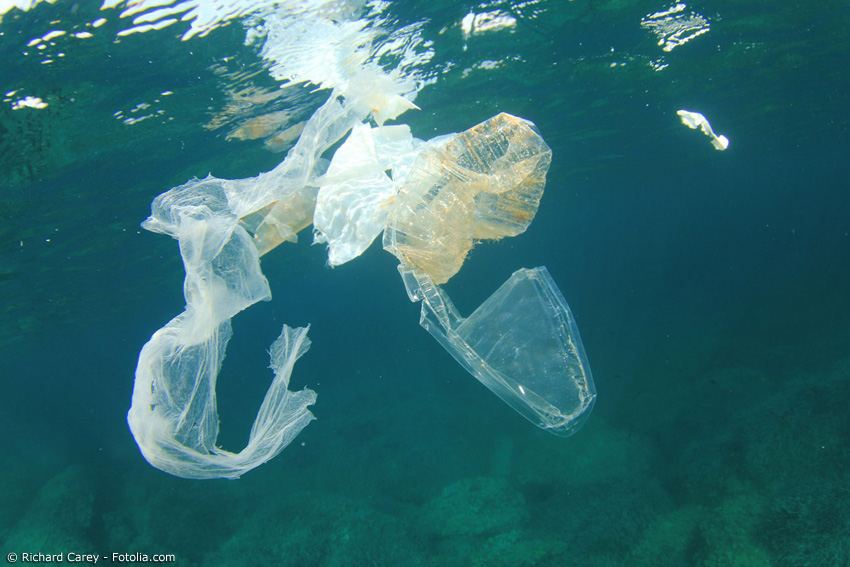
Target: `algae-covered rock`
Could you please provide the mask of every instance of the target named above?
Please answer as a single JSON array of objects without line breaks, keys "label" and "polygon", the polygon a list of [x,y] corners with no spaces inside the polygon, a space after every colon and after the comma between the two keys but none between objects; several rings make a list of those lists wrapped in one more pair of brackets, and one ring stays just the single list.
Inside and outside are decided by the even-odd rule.
[{"label": "algae-covered rock", "polygon": [[116,550],[159,550],[177,555],[180,565],[197,565],[206,553],[216,548],[243,524],[243,518],[255,509],[255,503],[249,499],[239,500],[245,489],[234,482],[217,486],[207,483],[184,483],[175,479],[159,480],[154,483],[112,483],[98,488],[105,495],[103,508],[98,519],[98,536],[104,548]]},{"label": "algae-covered rock", "polygon": [[770,567],[771,563],[767,552],[760,544],[755,534],[755,527],[763,511],[763,498],[750,489],[731,496],[713,508],[698,506],[682,508],[661,516],[646,529],[640,541],[632,550],[626,564],[636,567],[677,567],[683,565],[698,567]]},{"label": "algae-covered rock", "polygon": [[549,564],[559,556],[567,551],[567,546],[558,540],[548,539],[539,539],[527,533],[516,530],[490,537],[484,543],[473,555],[472,567],[530,567]]},{"label": "algae-covered rock", "polygon": [[25,476],[13,470],[5,473],[4,483],[0,483],[0,542],[4,541],[11,533],[17,522],[29,507],[29,501],[32,497],[32,488],[30,483],[25,482]]},{"label": "algae-covered rock", "polygon": [[623,563],[632,567],[678,567],[691,564],[690,557],[695,535],[695,530],[704,513],[704,508],[697,506],[675,509],[669,514],[659,516],[644,532],[639,543],[632,549],[627,561]]},{"label": "algae-covered rock", "polygon": [[557,470],[559,480],[575,488],[607,482],[615,483],[649,474],[655,448],[651,440],[638,434],[611,426],[604,419],[597,417],[590,421],[582,430],[582,435],[574,437],[569,444],[556,445],[547,437],[540,436],[529,439],[517,448],[515,473],[522,485],[531,482],[550,482],[552,470]]},{"label": "algae-covered rock", "polygon": [[460,480],[444,488],[439,496],[425,504],[420,519],[420,527],[427,533],[443,537],[454,536],[478,536],[504,534],[521,527],[528,519],[525,499],[522,494],[513,489],[507,480],[498,478],[477,477]]},{"label": "algae-covered rock", "polygon": [[394,514],[373,508],[370,503],[337,494],[304,492],[254,511],[230,537],[217,549],[207,554],[203,562],[204,567],[221,567],[251,565],[273,565],[277,567],[302,567],[312,565],[326,567],[369,566],[374,567],[391,567],[400,565],[418,567],[425,565],[426,554],[406,523]]},{"label": "algae-covered rock", "polygon": [[754,528],[763,508],[763,500],[756,492],[748,491],[724,501],[699,524],[697,550],[695,554],[695,567],[771,567],[770,559],[767,552],[754,537]]},{"label": "algae-covered rock", "polygon": [[775,497],[767,507],[767,511],[758,527],[758,535],[770,553],[775,567],[815,566],[820,567],[845,567],[850,564],[850,491],[846,477],[832,482],[819,481],[811,484],[801,484]]},{"label": "algae-covered rock", "polygon": [[49,480],[40,490],[28,507],[26,512],[14,527],[3,544],[3,549],[14,551],[24,550],[35,553],[53,554],[68,550],[82,550],[93,549],[88,537],[94,515],[94,502],[95,498],[94,481],[89,470],[80,466],[71,466]]},{"label": "algae-covered rock", "polygon": [[757,484],[765,485],[790,483],[797,484],[802,479],[834,478],[845,473],[850,455],[850,446],[846,441],[848,426],[846,401],[850,395],[850,361],[846,360],[838,363],[829,371],[808,375],[800,374],[742,417],[739,436],[744,448],[743,457],[743,470]]}]

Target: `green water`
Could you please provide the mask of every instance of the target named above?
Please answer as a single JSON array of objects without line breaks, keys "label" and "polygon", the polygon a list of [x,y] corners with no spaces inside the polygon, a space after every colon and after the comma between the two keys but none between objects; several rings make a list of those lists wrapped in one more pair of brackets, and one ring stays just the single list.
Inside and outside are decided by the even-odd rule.
[{"label": "green water", "polygon": [[[324,249],[303,241],[280,247],[262,260],[274,297],[239,314],[218,386],[223,448],[241,450],[271,375],[265,350],[283,325],[311,325],[312,349],[296,366],[291,387],[317,390],[316,419],[281,455],[237,481],[186,481],[157,472],[142,459],[126,424],[138,351],[154,331],[182,310],[182,269],[174,240],[140,229],[154,196],[193,177],[245,178],[273,168],[285,156],[256,140],[226,139],[245,120],[265,112],[290,110],[294,121],[306,119],[328,94],[308,87],[287,90],[286,98],[233,110],[235,90],[277,88],[239,21],[181,43],[186,24],[120,38],[118,11],[61,1],[6,13],[0,23],[0,94],[9,93],[0,106],[0,455],[0,547],[4,553],[175,554],[177,565],[462,566],[850,566],[850,220],[848,188],[850,12],[847,2],[793,3],[714,1],[686,7],[710,19],[711,30],[666,53],[640,21],[670,4],[629,0],[519,3],[410,2],[389,5],[389,27],[419,22],[435,54],[420,70],[429,83],[403,118],[420,139],[465,129],[503,110],[534,121],[554,154],[540,211],[525,235],[478,246],[446,290],[467,315],[519,267],[547,266],[577,318],[600,396],[589,422],[566,440],[535,429],[464,372],[418,324],[418,306],[408,302],[393,259],[376,245],[351,263],[329,270]],[[516,18],[515,27],[463,38],[459,24],[467,13],[497,10]],[[677,109],[700,111],[732,142],[723,153],[678,120]],[[84,41],[59,36],[39,54],[29,40],[102,17],[108,21]],[[12,109],[22,96],[38,96],[48,107]]]}]

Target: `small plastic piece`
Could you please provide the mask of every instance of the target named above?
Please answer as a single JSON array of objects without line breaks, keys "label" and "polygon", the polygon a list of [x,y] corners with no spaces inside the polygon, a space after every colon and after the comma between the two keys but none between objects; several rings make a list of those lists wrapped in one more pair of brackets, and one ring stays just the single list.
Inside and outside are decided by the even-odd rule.
[{"label": "small plastic piece", "polygon": [[729,139],[722,135],[716,135],[712,129],[707,119],[702,114],[685,110],[680,110],[676,112],[680,116],[683,123],[692,129],[701,129],[703,133],[711,138],[711,142],[715,149],[722,151],[728,148],[729,144]]}]

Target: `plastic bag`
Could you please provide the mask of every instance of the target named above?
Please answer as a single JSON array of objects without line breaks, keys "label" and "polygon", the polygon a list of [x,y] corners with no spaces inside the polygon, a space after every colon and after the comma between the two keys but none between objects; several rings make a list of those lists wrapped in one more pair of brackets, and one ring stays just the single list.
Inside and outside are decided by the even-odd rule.
[{"label": "plastic bag", "polygon": [[142,453],[149,463],[163,471],[185,478],[234,478],[274,457],[314,418],[306,407],[315,402],[315,393],[309,390],[290,392],[287,388],[293,364],[309,347],[305,329],[291,329],[285,326],[280,337],[272,347],[272,365],[275,375],[252,429],[248,445],[239,453],[224,451],[216,446],[219,423],[215,397],[216,381],[231,334],[230,320],[238,312],[258,301],[271,298],[268,283],[260,269],[258,252],[249,234],[221,209],[224,202],[220,179],[208,178],[178,187],[154,200],[153,215],[145,224],[147,228],[168,233],[178,239],[186,273],[184,285],[186,309],[153,335],[139,354],[132,403],[128,416],[128,424]]},{"label": "plastic bag", "polygon": [[463,318],[440,286],[458,271],[475,240],[516,236],[526,230],[538,210],[552,153],[530,122],[502,113],[442,143],[423,150],[414,163],[397,198],[398,204],[390,215],[384,237],[384,247],[400,259],[399,269],[411,301],[423,301],[420,322],[463,367],[522,415],[540,427],[564,437],[576,432],[592,410],[596,393],[590,369],[573,316],[567,304],[545,267],[519,270],[468,318]]},{"label": "plastic bag", "polygon": [[537,426],[560,436],[569,436],[576,432],[587,418],[595,402],[596,392],[589,365],[574,318],[562,294],[545,267],[518,270],[467,318],[461,317],[447,294],[427,277],[399,267],[411,300],[422,301],[420,324],[469,372],[515,410]]},{"label": "plastic bag", "polygon": [[529,121],[502,113],[454,137],[443,146],[430,147],[419,154],[397,198],[398,202],[389,217],[382,245],[405,265],[427,275],[437,284],[445,283],[459,270],[476,240],[517,236],[525,231],[535,216],[545,183],[545,175],[551,161],[551,151]]},{"label": "plastic bag", "polygon": [[217,377],[231,333],[230,319],[245,308],[272,295],[260,268],[259,257],[284,241],[294,240],[297,232],[311,223],[318,189],[313,182],[323,168],[321,155],[370,112],[363,104],[364,93],[336,93],[308,120],[301,138],[277,168],[251,179],[227,180],[211,177],[190,181],[155,198],[151,214],[142,227],[177,238],[186,273],[184,288],[186,310],[157,331],[140,351],[128,424],[141,451],[150,464],[164,471],[185,478],[234,478],[276,456],[314,417],[307,409],[317,398],[312,390],[287,391],[293,364],[309,347],[306,330],[286,327],[272,347],[272,366],[276,373],[253,426],[248,445],[237,454],[216,447],[219,424],[215,393]]}]

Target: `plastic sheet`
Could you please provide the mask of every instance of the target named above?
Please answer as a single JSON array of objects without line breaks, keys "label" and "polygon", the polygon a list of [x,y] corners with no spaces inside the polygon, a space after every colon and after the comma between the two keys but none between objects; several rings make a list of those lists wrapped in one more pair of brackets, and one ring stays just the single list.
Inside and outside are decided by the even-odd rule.
[{"label": "plastic sheet", "polygon": [[551,161],[551,151],[530,122],[502,113],[454,137],[443,147],[432,147],[420,152],[398,196],[398,203],[389,217],[383,241],[384,248],[395,255],[403,264],[427,275],[437,284],[445,283],[459,270],[476,240],[515,236],[525,231],[535,216],[545,183],[545,175]]},{"label": "plastic sheet", "polygon": [[398,182],[406,173],[422,142],[414,139],[407,125],[371,128],[363,123],[355,126],[345,142],[335,153],[326,174],[315,182],[320,186],[314,216],[314,243],[329,243],[329,264],[336,267],[360,255],[383,230],[396,197]]}]

